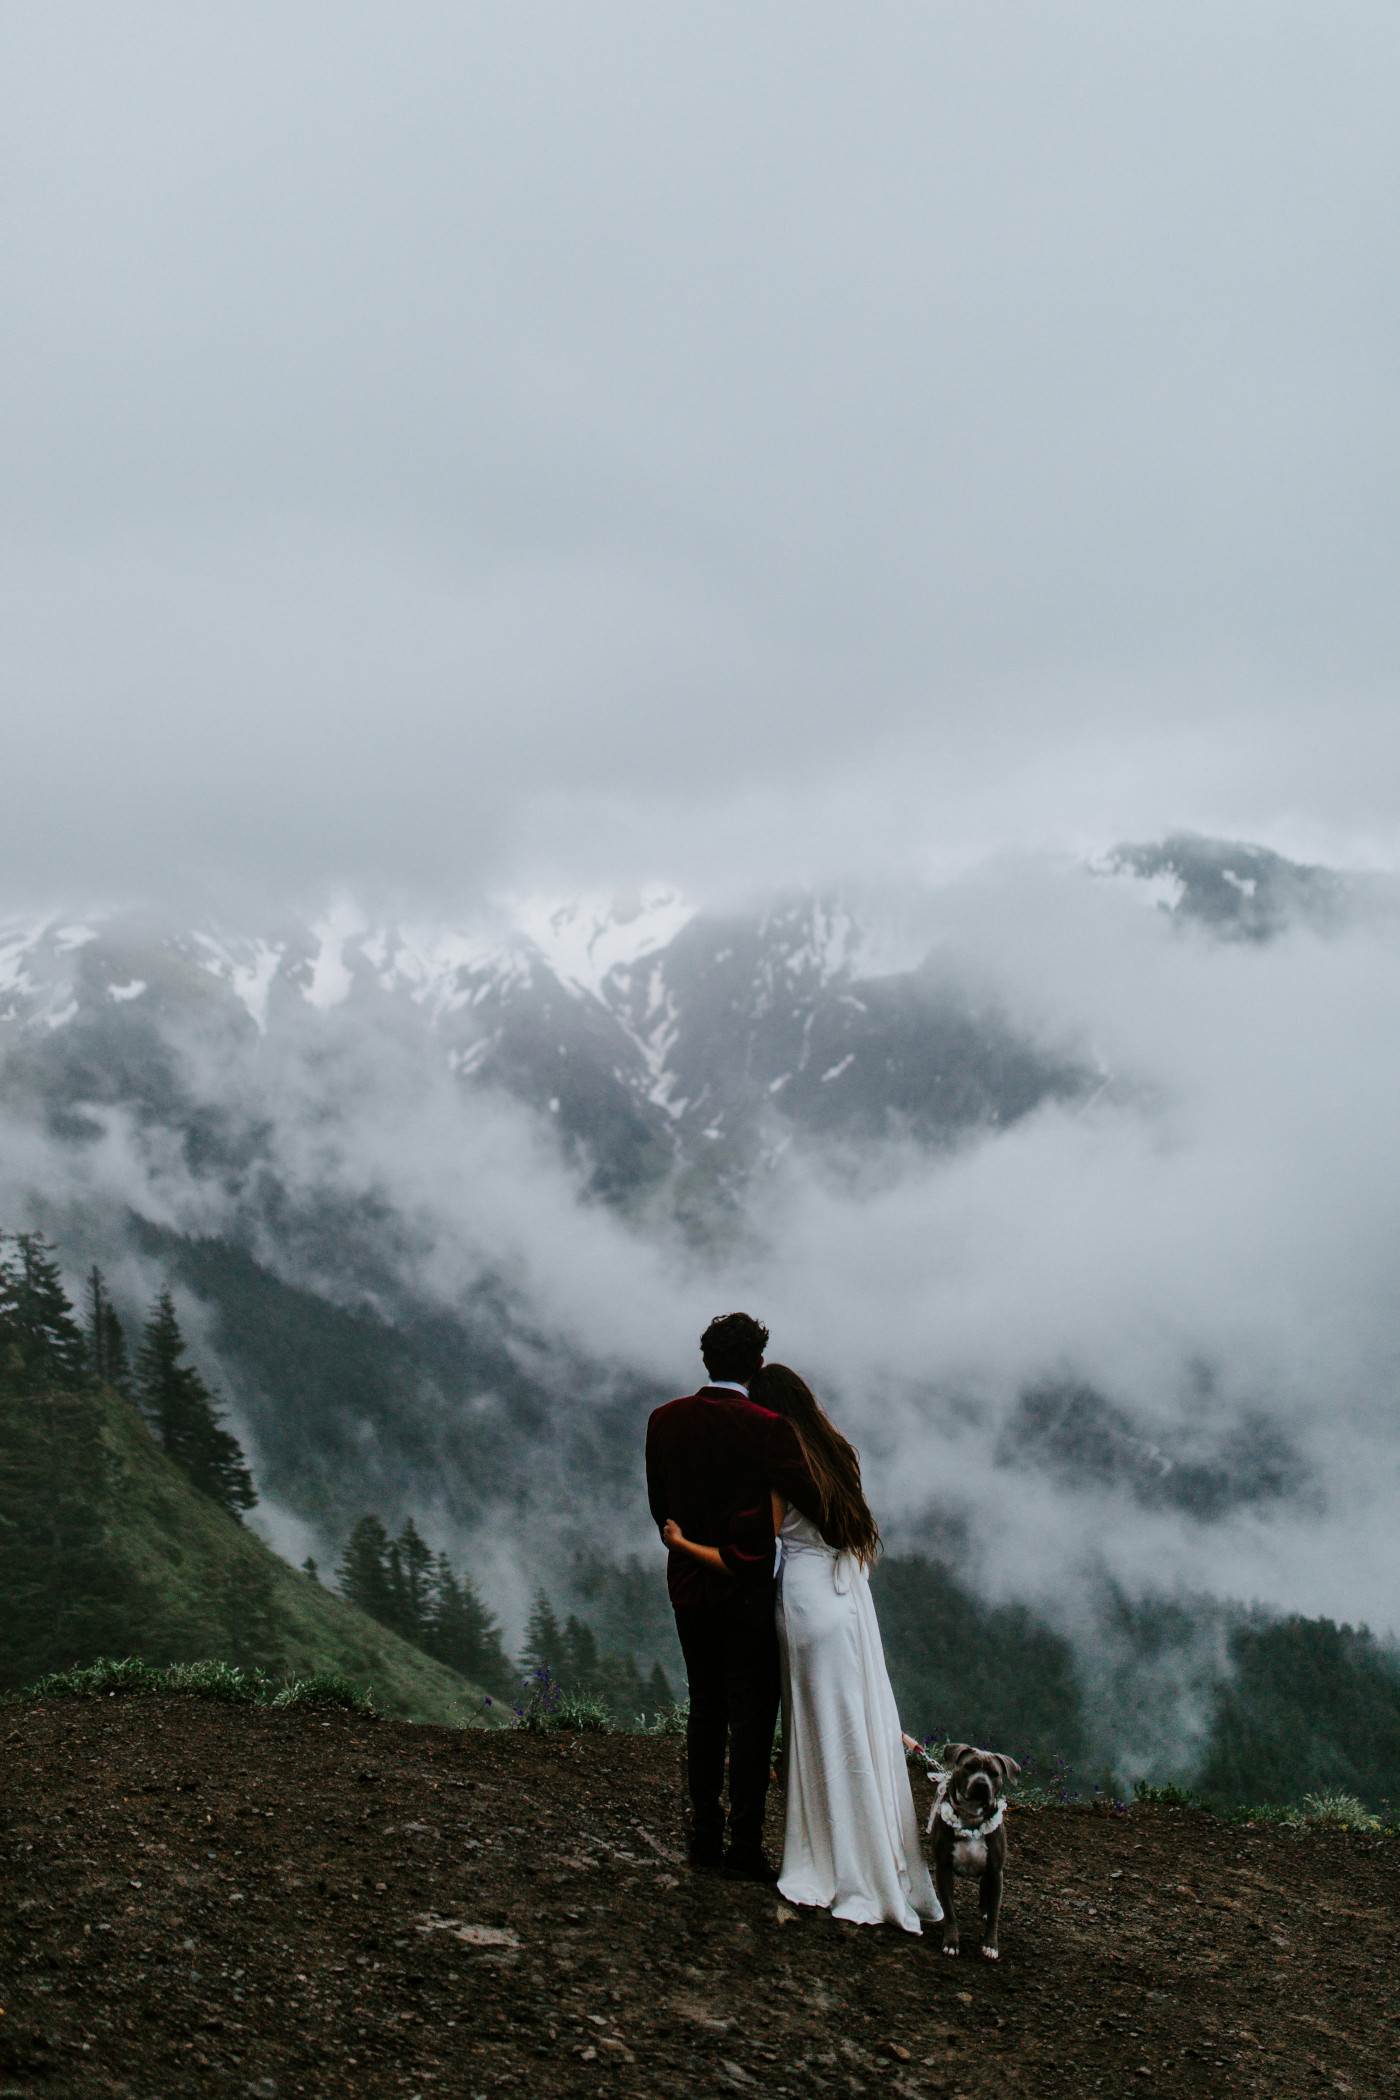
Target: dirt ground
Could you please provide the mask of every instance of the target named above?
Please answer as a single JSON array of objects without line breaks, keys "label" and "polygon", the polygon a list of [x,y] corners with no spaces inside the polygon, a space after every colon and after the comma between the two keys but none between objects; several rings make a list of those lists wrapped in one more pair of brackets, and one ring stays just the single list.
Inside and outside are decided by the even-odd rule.
[{"label": "dirt ground", "polygon": [[[461,1733],[346,1716],[282,1715],[183,1699],[116,1698],[1,1711],[0,2096],[347,2096],[491,2097],[502,2088],[566,2094],[989,2095],[1395,2093],[1400,2034],[1396,1955],[1400,1846],[1391,1841],[1232,1828],[1191,1810],[1013,1813],[1001,1964],[943,1957],[935,1941],[792,1911],[769,1890],[691,1874],[683,1864],[683,1747],[677,1740]],[[976,1925],[973,1884],[963,1894],[964,1933]]]}]

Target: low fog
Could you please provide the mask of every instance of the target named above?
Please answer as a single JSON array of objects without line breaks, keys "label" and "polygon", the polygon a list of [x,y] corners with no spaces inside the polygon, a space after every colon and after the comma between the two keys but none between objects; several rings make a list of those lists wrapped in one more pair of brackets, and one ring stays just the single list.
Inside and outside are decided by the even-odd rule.
[{"label": "low fog", "polygon": [[[871,1496],[892,1547],[952,1552],[984,1595],[1023,1598],[1072,1631],[1087,1625],[1108,1582],[1132,1596],[1201,1593],[1391,1628],[1399,1554],[1392,1521],[1400,1443],[1393,1259],[1397,1213],[1393,1044],[1400,1021],[1400,931],[1391,915],[1361,912],[1329,934],[1295,929],[1267,943],[1224,939],[1163,912],[1152,885],[1058,861],[1020,859],[900,901],[902,942],[923,930],[936,976],[966,1002],[990,1001],[1032,1038],[1075,1047],[1102,1077],[1083,1099],[946,1148],[791,1146],[751,1182],[744,1210],[699,1249],[677,1226],[665,1191],[628,1216],[589,1198],[541,1118],[490,1090],[463,1089],[417,1036],[344,1006],[306,1007],[256,1040],[185,1042],[198,1094],[239,1126],[259,1124],[279,1189],[307,1216],[331,1196],[415,1299],[461,1309],[483,1279],[508,1295],[564,1411],[592,1404],[568,1386],[570,1361],[587,1361],[677,1393],[699,1382],[696,1335],[713,1311],[743,1304],[769,1322],[773,1354],[805,1372],[864,1451]],[[331,1297],[354,1298],[357,1279],[291,1256],[229,1176],[194,1176],[174,1134],[101,1110],[106,1138],[75,1150],[11,1115],[5,1128],[4,1204],[100,1247],[104,1219],[117,1288],[134,1304],[160,1277],[124,1240],[126,1210],[190,1233],[249,1233],[261,1258]],[[1090,1386],[1125,1418],[1151,1480],[1266,1429],[1281,1470],[1269,1489],[1201,1508],[1133,1490],[1138,1477],[1017,1449],[1014,1432],[1027,1390]],[[559,1477],[556,1451],[532,1458],[533,1510],[505,1512],[461,1544],[515,1624],[550,1536],[587,1536],[614,1553],[655,1551],[636,1469],[615,1506]],[[274,1503],[262,1518],[289,1549],[311,1536]],[[444,1534],[430,1491],[405,1481],[427,1525]]]}]

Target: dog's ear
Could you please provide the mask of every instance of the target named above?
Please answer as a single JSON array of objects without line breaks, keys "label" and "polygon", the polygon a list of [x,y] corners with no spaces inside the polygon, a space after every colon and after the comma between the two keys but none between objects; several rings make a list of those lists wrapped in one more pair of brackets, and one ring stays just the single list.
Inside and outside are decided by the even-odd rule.
[{"label": "dog's ear", "polygon": [[949,1743],[944,1746],[945,1755],[951,1767],[955,1766],[967,1758],[980,1755],[974,1746],[963,1743]]},{"label": "dog's ear", "polygon": [[989,1759],[999,1770],[1003,1785],[1015,1785],[1019,1777],[1020,1767],[1016,1760],[997,1752]]}]

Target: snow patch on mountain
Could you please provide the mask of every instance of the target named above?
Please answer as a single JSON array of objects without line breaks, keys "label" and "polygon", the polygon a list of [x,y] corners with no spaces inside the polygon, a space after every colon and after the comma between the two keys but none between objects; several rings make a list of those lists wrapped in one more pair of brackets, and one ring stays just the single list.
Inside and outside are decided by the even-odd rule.
[{"label": "snow patch on mountain", "polygon": [[635,900],[624,903],[600,898],[562,899],[539,896],[516,899],[511,915],[520,933],[529,940],[561,983],[600,998],[607,983],[618,972],[629,972],[647,957],[666,947],[696,914],[699,908],[665,886],[651,885]]},{"label": "snow patch on mountain", "polygon": [[[817,898],[802,909],[797,922],[802,935],[781,953],[780,970],[795,983],[814,978],[823,987],[852,971],[862,944],[862,930],[847,910]],[[795,917],[790,907],[776,913],[766,914],[760,922],[760,938],[787,932]]]},{"label": "snow patch on mountain", "polygon": [[202,953],[201,966],[211,975],[228,985],[242,1003],[260,1033],[267,1033],[269,997],[285,953],[285,947],[257,939],[229,943],[205,932],[195,932],[193,940]]},{"label": "snow patch on mountain", "polygon": [[351,940],[370,931],[361,913],[349,904],[339,903],[323,919],[312,924],[310,932],[317,945],[309,983],[304,987],[304,996],[309,1004],[321,1011],[343,1003],[351,992],[355,976],[346,961],[345,950]]},{"label": "snow patch on mountain", "polygon": [[98,928],[85,924],[77,924],[57,928],[53,935],[53,945],[58,953],[67,954],[99,938]]}]

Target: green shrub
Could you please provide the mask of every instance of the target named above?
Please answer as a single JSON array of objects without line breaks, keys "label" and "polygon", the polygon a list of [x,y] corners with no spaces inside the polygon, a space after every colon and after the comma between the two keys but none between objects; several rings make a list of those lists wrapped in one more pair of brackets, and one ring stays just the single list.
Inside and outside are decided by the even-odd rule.
[{"label": "green shrub", "polygon": [[330,1708],[375,1714],[372,1694],[355,1686],[350,1680],[339,1674],[324,1672],[286,1684],[270,1701],[273,1708],[283,1710],[301,1707],[312,1708]]},{"label": "green shrub", "polygon": [[1195,1791],[1170,1784],[1155,1786],[1141,1779],[1134,1784],[1134,1800],[1143,1805],[1194,1807],[1210,1810],[1211,1804]]},{"label": "green shrub", "polygon": [[9,1695],[13,1699],[85,1698],[137,1693],[147,1694],[164,1690],[166,1673],[137,1658],[115,1659],[100,1658],[90,1665],[45,1675],[23,1691]]},{"label": "green shrub", "polygon": [[1382,1828],[1381,1818],[1367,1809],[1362,1801],[1352,1795],[1336,1789],[1330,1789],[1305,1795],[1303,1805],[1304,1819],[1307,1823],[1344,1831],[1375,1832]]},{"label": "green shrub", "polygon": [[659,1710],[653,1716],[646,1733],[656,1736],[684,1736],[687,1732],[690,1708],[687,1700]]},{"label": "green shrub", "polygon": [[139,1658],[114,1659],[100,1658],[90,1665],[41,1677],[24,1691],[10,1696],[27,1700],[46,1698],[181,1694],[214,1698],[237,1703],[258,1703],[267,1697],[271,1682],[260,1671],[247,1672],[223,1662],[201,1662],[157,1667]]},{"label": "green shrub", "polygon": [[609,1734],[615,1732],[614,1716],[603,1700],[591,1694],[563,1693],[552,1703],[541,1703],[522,1712],[518,1726],[530,1733],[569,1732]]},{"label": "green shrub", "polygon": [[6,1695],[9,1701],[64,1698],[176,1695],[210,1698],[238,1704],[264,1704],[283,1709],[304,1706],[338,1707],[373,1713],[372,1699],[342,1676],[326,1672],[276,1689],[273,1680],[258,1669],[247,1671],[219,1660],[155,1667],[138,1658],[100,1659],[91,1665],[41,1677],[23,1692]]},{"label": "green shrub", "polygon": [[217,1699],[233,1703],[261,1703],[268,1697],[272,1682],[260,1671],[245,1672],[233,1664],[207,1661],[187,1664],[176,1664],[161,1672],[154,1673],[161,1681],[150,1689]]}]

